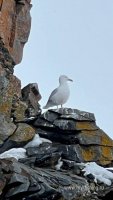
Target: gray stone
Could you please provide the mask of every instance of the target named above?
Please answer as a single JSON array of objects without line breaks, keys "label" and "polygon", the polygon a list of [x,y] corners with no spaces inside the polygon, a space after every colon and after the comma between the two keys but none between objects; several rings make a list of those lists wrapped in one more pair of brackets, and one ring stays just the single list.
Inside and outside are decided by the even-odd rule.
[{"label": "gray stone", "polygon": [[[8,49],[6,47],[5,49],[4,41],[3,43],[1,36],[0,39],[0,63],[3,67],[4,68],[5,68],[6,75],[8,72],[8,74],[12,74],[14,70],[13,68],[14,68],[15,63],[13,59],[9,53]],[[0,31],[1,33],[1,29]],[[3,76],[2,78],[4,78]]]},{"label": "gray stone", "polygon": [[53,147],[55,146],[52,147],[52,144],[48,143],[43,143],[38,147],[33,147],[27,148],[27,152],[26,152],[28,156],[28,158],[22,159],[19,161],[25,164],[39,167],[45,167],[43,166],[47,167],[50,166],[48,167],[54,168],[58,161],[61,156],[62,152],[58,150],[58,147],[57,146]]},{"label": "gray stone", "polygon": [[[108,187],[109,186],[94,183],[92,177],[87,179],[83,177],[79,174],[79,176],[76,175],[77,167],[80,171],[82,170],[81,165],[82,164],[78,164],[74,163],[74,167],[76,167],[75,171],[73,170],[58,171],[51,169],[44,168],[33,167],[33,168],[19,162],[17,162],[14,158],[13,160],[7,159],[3,159],[1,160],[0,161],[0,171],[2,175],[2,184],[0,196],[1,200],[5,200],[9,199],[9,200],[18,198],[23,199],[23,198],[27,200],[34,199],[51,199],[56,200],[54,199],[61,200],[59,199],[67,200],[71,200],[75,199],[84,200],[97,199],[98,196],[102,197],[104,196],[111,191],[112,191],[112,185]],[[4,192],[7,191],[7,193]]]},{"label": "gray stone", "polygon": [[9,138],[9,136],[13,135],[14,131],[16,130],[16,126],[11,122],[10,118],[7,117],[0,113],[0,140],[4,141]]},{"label": "gray stone", "polygon": [[37,121],[36,119],[35,122],[32,124],[36,127],[39,128],[45,128],[46,130],[46,128],[50,129],[54,128],[52,129],[55,129],[55,125],[52,123],[46,120],[41,117],[38,117]]},{"label": "gray stone", "polygon": [[8,185],[17,183],[22,184],[26,182],[27,180],[28,182],[28,178],[25,176],[19,175],[21,174],[13,173],[13,175],[12,175],[9,183],[8,184]]},{"label": "gray stone", "polygon": [[0,173],[0,196],[2,194],[6,184],[6,180],[3,175],[3,174]]},{"label": "gray stone", "polygon": [[30,184],[28,177],[26,177],[22,175],[14,174],[16,175],[12,174],[14,175],[12,176],[10,181],[8,185],[12,184],[10,185],[12,186],[11,189],[7,192],[6,197],[7,198],[12,197],[19,194],[20,192],[21,196],[23,192],[25,195],[25,192],[27,192],[29,188]]},{"label": "gray stone", "polygon": [[42,128],[42,130],[38,128],[37,131],[37,132],[40,136],[50,140],[54,142],[65,144],[76,144],[80,143],[77,141],[79,141],[77,137],[77,134],[80,132],[73,130],[75,131],[67,131],[65,130],[63,131],[54,127],[54,128],[53,130],[53,126],[50,131],[50,128],[46,130],[43,130]]},{"label": "gray stone", "polygon": [[24,120],[26,116],[26,111],[28,107],[25,102],[23,102],[19,99],[21,98],[16,95],[14,95],[13,98],[12,102],[11,117],[15,123],[20,121],[24,121]]},{"label": "gray stone", "polygon": [[46,154],[55,152],[57,149],[58,148],[52,148],[52,144],[50,143],[43,143],[38,147],[32,147],[25,149],[28,151],[26,152],[28,156],[31,156],[29,157],[36,155],[34,156],[46,155]]},{"label": "gray stone", "polygon": [[[27,149],[27,153],[28,157],[36,157],[37,163],[39,167],[39,164],[41,164],[41,166],[45,165],[46,160],[51,163],[52,158],[54,163],[55,162],[58,161],[59,157],[62,157],[62,159],[66,159],[72,161],[78,162],[82,162],[83,160],[82,154],[81,153],[81,149],[79,145],[65,145],[56,143],[56,144],[43,143],[43,144],[38,147],[34,147],[30,148]],[[27,159],[22,159],[25,160]],[[42,164],[43,162],[43,165]]]},{"label": "gray stone", "polygon": [[[35,132],[34,127],[33,129],[30,125],[23,123],[18,123],[18,127],[16,127],[13,123],[12,126],[16,128],[15,129],[14,134],[13,132],[10,136],[9,134],[10,137],[7,136],[7,140],[2,144],[1,145],[0,149],[0,153],[4,153],[3,152],[15,147],[15,148],[22,147],[33,138],[35,134]],[[4,136],[6,140],[6,132],[5,132],[6,131],[2,132],[2,134],[5,133],[4,134],[1,138],[3,137],[4,139]],[[11,130],[9,126],[11,125],[9,123],[8,126],[8,131],[12,131]],[[7,126],[5,126],[6,124],[4,123],[5,129],[6,127],[7,129]]]},{"label": "gray stone", "polygon": [[57,127],[63,130],[67,131],[68,129],[68,131],[75,130],[75,121],[71,120],[62,119],[59,119],[55,120],[53,124]]},{"label": "gray stone", "polygon": [[[86,136],[85,132],[80,132],[77,136],[79,143],[79,144],[88,145],[101,145],[101,134],[100,137],[97,133],[97,131],[94,131],[94,133],[92,137],[91,136],[90,137],[91,133],[90,131],[87,131],[87,135]],[[89,137],[87,136],[88,134],[89,132]]]},{"label": "gray stone", "polygon": [[95,121],[95,117],[93,113],[90,113],[85,111],[81,111],[76,109],[68,108],[62,108],[58,109],[54,110],[56,109],[53,109],[48,111],[52,111],[60,114],[61,116],[61,118],[69,118],[81,121],[85,120],[83,121]]},{"label": "gray stone", "polygon": [[33,83],[29,84],[22,89],[22,100],[28,105],[28,109],[26,111],[26,116],[28,117],[32,117],[37,116],[41,113],[41,109],[40,108],[39,103],[38,103],[41,98],[41,95],[40,95],[37,83]]},{"label": "gray stone", "polygon": [[43,113],[41,116],[41,117],[50,122],[54,122],[54,120],[61,116],[61,114],[56,112],[51,111],[53,110],[48,110],[48,111]]},{"label": "gray stone", "polygon": [[28,141],[32,140],[35,134],[35,132],[34,127],[33,129],[30,125],[23,123],[18,123],[18,126],[15,132],[10,138],[10,140],[14,141],[18,144],[25,143],[25,145]]},{"label": "gray stone", "polygon": [[[45,196],[48,198],[49,194],[50,196],[54,194],[57,196],[59,194],[66,200],[70,199],[70,200],[77,196],[81,196],[81,190],[82,188],[87,195],[87,197],[90,193],[87,181],[83,178],[81,178],[77,176],[70,176],[66,173],[63,173],[57,172],[53,170],[45,169],[35,168],[35,170],[28,167],[20,163],[18,163],[18,167],[22,170],[20,170],[20,174],[15,174],[13,166],[11,169],[12,163],[10,161],[9,166],[11,171],[9,173],[13,175],[9,177],[9,184],[10,186],[8,191],[4,198],[4,199],[16,197],[18,194],[21,198],[23,194],[24,191],[25,198],[31,198],[32,196],[32,199],[36,197],[40,199]],[[8,160],[2,160],[1,163],[5,162],[6,164]],[[7,188],[7,184],[6,182],[6,186]],[[21,183],[19,184],[16,183]]]}]

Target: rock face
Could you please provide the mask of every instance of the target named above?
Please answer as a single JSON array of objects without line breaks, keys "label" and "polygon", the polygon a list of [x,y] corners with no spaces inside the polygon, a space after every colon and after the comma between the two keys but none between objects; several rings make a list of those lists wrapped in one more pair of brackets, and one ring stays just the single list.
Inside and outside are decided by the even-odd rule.
[{"label": "rock face", "polygon": [[[31,25],[30,9],[31,7],[30,0],[23,0],[19,1],[13,0],[7,1],[1,0],[0,3],[0,153],[8,149],[13,146],[18,146],[24,144],[23,142],[26,142],[32,139],[35,133],[34,129],[28,125],[24,125],[16,124],[17,121],[21,121],[27,117],[32,117],[30,112],[28,116],[28,111],[32,108],[34,115],[35,116],[39,114],[40,110],[38,102],[40,100],[41,96],[39,92],[37,83],[29,84],[34,92],[34,93],[27,90],[28,87],[24,88],[22,94],[21,87],[21,81],[17,77],[13,75],[14,65],[20,63],[22,58],[23,48],[28,39],[29,34]],[[18,130],[21,132],[19,138],[16,136],[19,135]],[[24,137],[22,134],[25,133]],[[33,98],[35,99],[33,103]],[[25,97],[26,94],[26,99]],[[27,134],[26,132],[27,129]]]},{"label": "rock face", "polygon": [[[69,108],[54,110],[49,110],[41,115],[39,101],[41,98],[37,83],[30,83],[21,90],[21,82],[17,77],[13,75],[14,65],[20,63],[22,58],[23,48],[28,39],[31,24],[30,9],[31,7],[30,0],[0,0],[0,200],[11,200],[15,199],[24,200],[33,200],[37,199],[44,200],[88,200],[111,199],[113,195],[113,180],[109,186],[104,183],[97,181],[96,183],[94,177],[91,173],[85,178],[83,171],[83,165],[88,162],[95,162],[104,167],[109,166],[113,166],[113,141],[109,136],[96,125],[95,117],[94,114]],[[19,160],[13,156],[18,151],[19,153]],[[25,145],[32,141],[32,147]],[[13,152],[13,155],[9,155],[7,151]],[[4,151],[7,157],[3,158]],[[38,141],[33,142],[35,137]]]},{"label": "rock face", "polygon": [[[31,25],[31,21],[30,12],[29,13],[31,6],[30,1],[25,0],[21,1],[12,0],[8,1],[2,0],[0,2],[0,37],[1,37],[6,49],[8,49],[8,50],[10,54],[13,59],[13,61],[17,64],[21,62],[23,52],[23,48],[28,39],[29,34]],[[22,3],[23,1],[23,5]]]}]

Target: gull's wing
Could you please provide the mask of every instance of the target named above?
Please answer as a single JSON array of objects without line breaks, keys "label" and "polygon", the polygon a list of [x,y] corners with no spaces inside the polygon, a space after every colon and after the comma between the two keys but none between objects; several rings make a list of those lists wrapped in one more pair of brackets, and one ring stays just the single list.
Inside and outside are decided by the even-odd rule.
[{"label": "gull's wing", "polygon": [[52,97],[57,93],[58,89],[57,87],[56,89],[54,89],[50,95],[48,100],[46,106],[44,106],[45,109],[52,106],[57,105],[53,102]]},{"label": "gull's wing", "polygon": [[48,101],[52,100],[52,97],[57,93],[58,89],[59,88],[57,88],[53,90],[49,97]]},{"label": "gull's wing", "polygon": [[52,97],[57,93],[58,89],[59,88],[57,88],[53,90],[49,97],[49,100],[48,98],[47,104],[51,102],[52,104],[53,100],[52,102]]}]

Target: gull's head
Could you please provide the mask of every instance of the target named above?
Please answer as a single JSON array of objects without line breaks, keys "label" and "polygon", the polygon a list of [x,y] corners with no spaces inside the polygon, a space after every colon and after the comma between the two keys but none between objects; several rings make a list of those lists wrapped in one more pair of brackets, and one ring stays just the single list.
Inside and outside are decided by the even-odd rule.
[{"label": "gull's head", "polygon": [[74,81],[65,75],[61,75],[59,78],[59,83],[61,83],[59,84],[64,83],[68,81]]}]

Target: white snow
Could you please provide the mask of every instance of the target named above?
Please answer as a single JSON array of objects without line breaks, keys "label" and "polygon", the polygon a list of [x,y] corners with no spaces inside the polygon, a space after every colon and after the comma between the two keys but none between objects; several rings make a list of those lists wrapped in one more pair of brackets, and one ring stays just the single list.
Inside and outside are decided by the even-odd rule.
[{"label": "white snow", "polygon": [[50,140],[45,138],[41,138],[42,142],[46,142],[51,143],[53,142],[51,141]]},{"label": "white snow", "polygon": [[10,158],[13,157],[17,159],[17,160],[22,158],[26,158],[27,157],[26,154],[26,150],[25,148],[30,147],[36,147],[43,143],[44,142],[53,143],[49,140],[44,138],[39,137],[38,133],[37,135],[36,133],[32,141],[28,142],[29,143],[25,145],[24,148],[18,148],[13,148],[9,150],[4,152],[5,153],[0,154],[0,159],[6,158]]},{"label": "white snow", "polygon": [[108,167],[110,168],[105,168],[108,170],[113,170],[113,167]]},{"label": "white snow", "polygon": [[34,117],[25,118],[28,120],[32,120],[36,118]]},{"label": "white snow", "polygon": [[44,138],[42,138],[37,134],[35,134],[34,139],[33,137],[32,141],[28,142],[24,147],[24,148],[33,147],[37,147],[44,142],[53,143],[49,140]]},{"label": "white snow", "polygon": [[26,158],[26,150],[23,148],[13,148],[9,150],[4,152],[5,153],[0,154],[0,158],[2,159],[5,158],[9,158],[13,157],[17,159],[17,160],[22,158]]},{"label": "white snow", "polygon": [[60,170],[63,164],[63,161],[61,161],[61,156],[58,161],[58,163],[55,167],[56,170]]},{"label": "white snow", "polygon": [[94,180],[97,184],[97,181],[99,181],[109,186],[111,185],[113,178],[113,173],[109,171],[105,168],[102,167],[98,165],[94,162],[92,162],[84,164],[85,167],[84,168],[82,171],[86,172],[84,174],[86,177],[88,174],[92,174],[95,178]]}]

